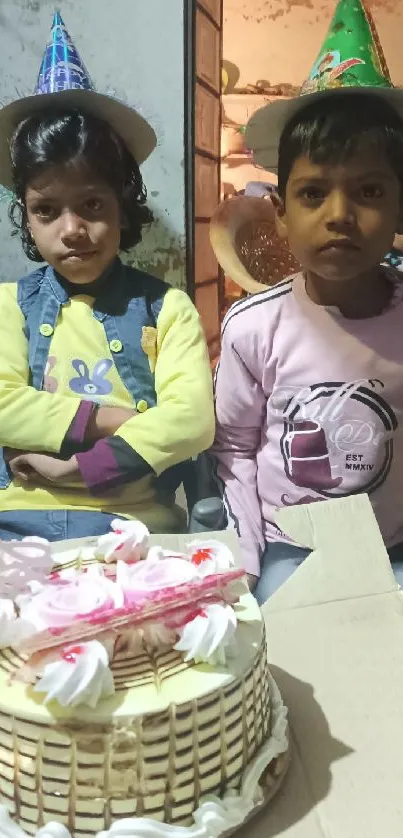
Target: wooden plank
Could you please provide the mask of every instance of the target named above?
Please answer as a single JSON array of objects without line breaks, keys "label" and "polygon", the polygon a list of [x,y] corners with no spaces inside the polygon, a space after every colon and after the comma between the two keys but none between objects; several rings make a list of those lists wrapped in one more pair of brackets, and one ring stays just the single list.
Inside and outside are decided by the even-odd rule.
[{"label": "wooden plank", "polygon": [[196,75],[218,94],[221,90],[221,33],[207,17],[198,9],[196,15]]},{"label": "wooden plank", "polygon": [[221,107],[220,98],[216,95],[208,90],[198,83],[196,83],[195,100],[195,142],[196,150],[204,151],[213,155],[218,160],[220,156],[220,130],[221,124],[220,115]]},{"label": "wooden plank", "polygon": [[218,277],[218,264],[210,243],[209,230],[209,222],[203,222],[196,220],[195,223],[195,284],[199,285]]},{"label": "wooden plank", "polygon": [[206,11],[211,17],[215,22],[220,29],[222,25],[222,7],[223,5],[222,0],[198,0],[197,5]]}]

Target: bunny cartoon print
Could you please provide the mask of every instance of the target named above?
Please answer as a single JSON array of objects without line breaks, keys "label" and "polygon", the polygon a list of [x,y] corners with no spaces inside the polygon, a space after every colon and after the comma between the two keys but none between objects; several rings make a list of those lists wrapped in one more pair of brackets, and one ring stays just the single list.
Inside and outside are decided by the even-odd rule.
[{"label": "bunny cartoon print", "polygon": [[69,386],[72,391],[87,400],[94,401],[98,401],[99,397],[109,395],[112,391],[113,385],[106,377],[113,364],[112,359],[104,359],[96,363],[91,374],[87,363],[80,359],[73,359],[71,363],[77,375],[70,379]]}]

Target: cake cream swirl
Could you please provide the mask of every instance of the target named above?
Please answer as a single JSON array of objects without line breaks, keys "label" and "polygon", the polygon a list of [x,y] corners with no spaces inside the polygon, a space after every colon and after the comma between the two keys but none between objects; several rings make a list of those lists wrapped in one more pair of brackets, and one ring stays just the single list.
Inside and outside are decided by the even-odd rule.
[{"label": "cake cream swirl", "polygon": [[114,640],[104,636],[103,641],[93,640],[85,643],[66,646],[48,654],[43,662],[43,673],[33,688],[36,693],[45,693],[44,704],[57,700],[62,707],[75,706],[84,703],[94,709],[100,700],[112,696],[115,691],[113,675],[109,667],[110,656],[113,652]]},{"label": "cake cream swirl", "polygon": [[146,558],[149,548],[149,540],[150,534],[146,526],[139,521],[126,521],[118,519],[114,519],[111,523],[111,532],[99,537],[97,543],[96,554],[106,562],[111,562],[119,560],[124,561],[138,561]]},{"label": "cake cream swirl", "polygon": [[236,614],[230,605],[217,603],[206,607],[182,628],[179,639],[174,648],[185,653],[185,662],[193,660],[197,663],[206,663],[210,665],[225,665],[227,657],[235,652],[235,636],[237,624]]}]

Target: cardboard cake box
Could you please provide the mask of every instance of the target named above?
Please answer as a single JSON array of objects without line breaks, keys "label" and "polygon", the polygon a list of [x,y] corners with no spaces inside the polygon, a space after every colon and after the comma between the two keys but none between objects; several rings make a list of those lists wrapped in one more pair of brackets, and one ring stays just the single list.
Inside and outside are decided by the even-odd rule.
[{"label": "cardboard cake box", "polygon": [[363,838],[403,838],[403,597],[396,582],[369,500],[365,495],[352,498],[285,509],[278,514],[277,523],[296,541],[313,549],[311,555],[263,608],[267,632],[269,665],[288,707],[292,742],[291,766],[282,788],[267,810],[237,834],[242,838]]}]

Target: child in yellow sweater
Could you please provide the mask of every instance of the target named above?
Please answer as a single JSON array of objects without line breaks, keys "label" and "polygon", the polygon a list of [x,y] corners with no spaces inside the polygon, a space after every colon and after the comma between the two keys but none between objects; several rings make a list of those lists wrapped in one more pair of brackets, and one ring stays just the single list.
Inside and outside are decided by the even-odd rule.
[{"label": "child in yellow sweater", "polygon": [[[139,517],[152,531],[173,531],[183,527],[183,514],[174,503],[174,484],[180,482],[180,464],[211,445],[214,427],[211,377],[205,341],[197,312],[187,295],[144,273],[121,264],[118,253],[140,242],[142,227],[152,221],[138,165],[151,153],[156,135],[138,113],[112,99],[95,93],[59,14],[55,15],[51,44],[46,50],[35,95],[11,104],[0,111],[0,135],[12,124],[11,154],[0,162],[0,181],[16,193],[10,212],[26,253],[32,260],[47,263],[17,283],[0,285],[0,443],[5,451],[0,460],[0,539],[20,538],[33,533],[53,540],[107,532],[112,516]],[[179,466],[176,479],[170,479],[175,466]]]}]

